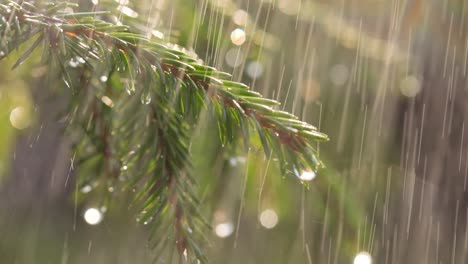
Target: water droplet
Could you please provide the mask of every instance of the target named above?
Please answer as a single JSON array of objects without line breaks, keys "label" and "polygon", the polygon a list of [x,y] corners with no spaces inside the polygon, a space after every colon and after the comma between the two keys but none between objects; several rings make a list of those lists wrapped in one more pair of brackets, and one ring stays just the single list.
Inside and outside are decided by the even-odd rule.
[{"label": "water droplet", "polygon": [[229,236],[233,233],[234,229],[234,225],[230,222],[224,222],[216,225],[215,230],[216,235],[221,238],[225,238]]},{"label": "water droplet", "polygon": [[420,92],[421,88],[421,83],[418,78],[412,75],[408,75],[410,76],[407,76],[401,81],[400,86],[400,90],[403,95],[407,97],[414,97]]},{"label": "water droplet", "polygon": [[121,170],[124,171],[125,171],[129,168],[125,165],[123,166],[122,166]]},{"label": "water droplet", "polygon": [[231,157],[229,160],[229,163],[231,167],[235,167],[237,164],[237,159],[235,157]]},{"label": "water droplet", "polygon": [[242,51],[239,48],[235,47],[237,48],[232,48],[227,51],[225,56],[225,60],[228,65],[234,68],[239,66],[243,63],[244,59],[244,55]]},{"label": "water droplet", "polygon": [[268,229],[272,229],[273,228],[277,225],[278,221],[278,216],[276,212],[272,209],[265,209],[260,215],[259,219],[262,226]]},{"label": "water droplet", "polygon": [[157,30],[153,30],[152,33],[153,36],[157,38],[162,39],[164,38],[164,33],[161,32]]},{"label": "water droplet", "polygon": [[232,31],[230,37],[233,44],[239,46],[243,44],[246,40],[246,35],[244,30],[240,28],[236,28],[236,29]]},{"label": "water droplet", "polygon": [[316,177],[316,173],[313,171],[308,171],[304,170],[300,172],[295,167],[294,169],[294,173],[300,180],[305,181],[310,181],[314,179]]},{"label": "water droplet", "polygon": [[112,99],[110,99],[110,98],[106,96],[102,96],[101,99],[102,102],[108,106],[112,108],[114,105]]},{"label": "water droplet", "polygon": [[95,208],[89,208],[85,211],[84,216],[84,220],[90,225],[96,225],[100,223],[103,219],[103,215],[101,211]]},{"label": "water droplet", "polygon": [[347,66],[343,64],[336,64],[330,69],[329,76],[330,80],[333,84],[337,86],[341,86],[345,84],[348,79],[349,75],[349,70]]},{"label": "water droplet", "polygon": [[10,122],[13,127],[17,129],[22,129],[26,128],[30,125],[31,121],[31,117],[27,110],[23,107],[20,106],[15,108],[10,112]]},{"label": "water droplet", "polygon": [[248,13],[245,11],[241,9],[239,9],[235,11],[232,16],[232,19],[234,23],[240,26],[244,26],[247,24],[248,18]]},{"label": "water droplet", "polygon": [[102,75],[100,78],[100,81],[103,82],[107,82],[108,78],[106,75]]},{"label": "water droplet", "polygon": [[316,176],[316,173],[312,171],[306,171],[302,172],[302,173],[299,178],[304,181],[309,181],[313,180]]},{"label": "water droplet", "polygon": [[130,17],[134,18],[138,17],[138,13],[134,10],[128,7],[129,6],[119,5],[117,8],[117,10],[121,11],[124,14]]},{"label": "water droplet", "polygon": [[81,57],[76,57],[76,59],[79,63],[84,64],[86,61]]},{"label": "water droplet", "polygon": [[135,85],[133,80],[125,79],[123,80],[126,92],[130,95],[133,95],[135,92]]},{"label": "water droplet", "polygon": [[253,61],[248,64],[246,69],[247,73],[252,79],[256,79],[262,76],[264,71],[264,67],[263,66],[260,62],[256,61]]},{"label": "water droplet", "polygon": [[69,65],[74,68],[76,68],[79,64],[79,62],[74,59],[72,59],[69,61]]},{"label": "water droplet", "polygon": [[143,222],[143,225],[147,225],[152,222],[153,218],[154,217],[150,217],[149,219]]},{"label": "water droplet", "polygon": [[93,189],[91,185],[87,185],[83,187],[82,186],[81,191],[83,193],[89,193]]},{"label": "water droplet", "polygon": [[372,258],[370,254],[366,252],[360,252],[355,256],[353,264],[371,264],[372,262]]},{"label": "water droplet", "polygon": [[243,156],[236,156],[238,157],[233,157],[229,158],[229,164],[233,167],[237,166],[239,164],[244,164],[246,162],[246,158]]},{"label": "water droplet", "polygon": [[144,93],[142,93],[141,96],[141,103],[145,105],[148,105],[151,101],[152,97],[151,99],[151,94],[148,92]]}]

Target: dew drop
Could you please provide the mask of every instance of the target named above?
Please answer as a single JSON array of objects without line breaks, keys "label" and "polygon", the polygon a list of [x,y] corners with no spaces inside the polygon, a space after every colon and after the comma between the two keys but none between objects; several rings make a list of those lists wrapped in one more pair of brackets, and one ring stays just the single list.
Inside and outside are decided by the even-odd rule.
[{"label": "dew drop", "polygon": [[313,171],[306,171],[308,170],[298,171],[295,167],[294,169],[294,173],[300,180],[305,181],[311,181],[316,178],[316,173]]},{"label": "dew drop", "polygon": [[141,98],[141,103],[145,105],[148,105],[151,101],[152,97],[151,99],[151,95],[148,91],[147,93],[144,93],[142,94],[140,100]]},{"label": "dew drop", "polygon": [[271,229],[275,227],[277,225],[278,221],[278,216],[276,212],[272,209],[265,209],[260,215],[259,220],[262,226],[266,228],[267,229]]},{"label": "dew drop", "polygon": [[370,264],[372,263],[372,259],[370,254],[366,252],[360,252],[355,256],[353,264]]},{"label": "dew drop", "polygon": [[77,62],[82,63],[80,64],[84,64],[86,61],[81,57],[76,57]]},{"label": "dew drop", "polygon": [[79,62],[74,59],[72,59],[69,61],[69,65],[73,68],[76,68],[79,64]]},{"label": "dew drop", "polygon": [[229,159],[229,163],[231,167],[235,167],[237,164],[237,159],[234,157],[233,157]]},{"label": "dew drop", "polygon": [[135,92],[135,85],[133,80],[131,80],[125,79],[124,81],[125,85],[125,89],[126,91],[129,95],[133,95]]},{"label": "dew drop", "polygon": [[240,28],[236,28],[236,29],[232,31],[230,37],[233,44],[237,46],[241,46],[246,40],[246,35],[244,30]]},{"label": "dew drop", "polygon": [[102,102],[106,105],[112,108],[114,105],[113,100],[106,96],[102,96],[101,99]]},{"label": "dew drop", "polygon": [[154,217],[150,217],[149,219],[143,222],[143,225],[147,225],[152,222],[153,218]]},{"label": "dew drop", "polygon": [[128,7],[128,6],[121,5],[116,8],[124,14],[130,17],[134,18],[138,17],[138,13],[134,10]]},{"label": "dew drop", "polygon": [[241,9],[239,9],[235,11],[232,16],[232,19],[234,23],[240,26],[244,26],[247,24],[248,18],[248,13],[245,11]]},{"label": "dew drop", "polygon": [[416,76],[410,75],[408,76],[407,76],[401,81],[400,86],[400,90],[403,95],[410,98],[415,97],[421,90],[421,82]]},{"label": "dew drop", "polygon": [[90,225],[96,225],[100,223],[103,219],[103,215],[101,211],[95,208],[88,208],[85,212],[83,218],[84,216],[84,220]]},{"label": "dew drop", "polygon": [[31,117],[28,111],[23,107],[20,106],[15,108],[10,112],[10,117],[9,117],[11,125],[15,128],[20,130],[26,128],[30,125],[31,121]]},{"label": "dew drop", "polygon": [[263,65],[259,62],[258,61],[254,61],[249,63],[246,69],[247,73],[252,79],[256,79],[262,76],[264,69]]},{"label": "dew drop", "polygon": [[225,238],[229,236],[233,233],[234,229],[234,225],[230,222],[224,222],[216,225],[215,230],[216,235],[221,238]]},{"label": "dew drop", "polygon": [[157,30],[153,30],[152,33],[153,36],[160,39],[164,39],[164,33],[161,32]]},{"label": "dew drop", "polygon": [[81,190],[82,193],[90,193],[88,192],[92,191],[92,187],[91,185],[87,185],[81,188]]},{"label": "dew drop", "polygon": [[231,48],[226,52],[225,59],[226,63],[230,66],[234,68],[240,66],[244,61],[244,57],[245,57],[241,50],[238,48]]},{"label": "dew drop", "polygon": [[316,176],[316,173],[312,171],[305,171],[303,172],[302,172],[299,178],[304,181],[309,181],[313,180]]}]

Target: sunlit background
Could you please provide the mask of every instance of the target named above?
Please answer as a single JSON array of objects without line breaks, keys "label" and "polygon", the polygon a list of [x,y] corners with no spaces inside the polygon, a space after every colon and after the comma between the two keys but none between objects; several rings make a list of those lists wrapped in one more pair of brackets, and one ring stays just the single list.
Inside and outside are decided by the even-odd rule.
[{"label": "sunlit background", "polygon": [[[229,73],[265,96],[282,101],[282,108],[315,125],[330,136],[330,141],[316,146],[327,168],[317,173],[311,171],[295,172],[297,178],[281,176],[274,157],[267,158],[260,149],[253,148],[246,153],[231,146],[222,146],[216,139],[216,122],[208,117],[202,118],[192,136],[192,152],[195,174],[202,203],[200,210],[212,227],[202,247],[212,263],[352,263],[356,264],[387,263],[468,263],[468,198],[466,190],[468,173],[468,130],[464,124],[468,117],[468,85],[467,78],[468,38],[467,1],[458,0],[148,0],[82,0],[80,10],[117,10],[118,21],[135,25],[147,36],[178,44],[174,48],[197,54],[207,64]],[[74,138],[63,119],[69,92],[63,83],[50,77],[47,65],[38,64],[39,53],[21,67],[10,71],[16,57],[0,61],[0,263],[149,263],[155,257],[147,241],[150,225],[139,220],[128,205],[126,195],[116,186],[106,186],[105,190],[89,185],[76,191],[75,176],[88,171],[75,166]],[[71,69],[82,63],[82,57],[68,62]],[[115,106],[111,98],[104,96],[100,100],[110,107]],[[142,103],[149,104],[151,97],[142,99]],[[104,83],[107,76],[95,76]],[[169,261],[156,257],[159,264]],[[132,93],[130,83],[126,92]]]}]

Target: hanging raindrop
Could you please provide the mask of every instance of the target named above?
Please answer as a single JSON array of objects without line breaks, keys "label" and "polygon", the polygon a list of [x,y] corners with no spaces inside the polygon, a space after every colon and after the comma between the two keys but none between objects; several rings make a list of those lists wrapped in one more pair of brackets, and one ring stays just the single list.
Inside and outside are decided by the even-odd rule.
[{"label": "hanging raindrop", "polygon": [[82,64],[86,63],[85,59],[81,57],[77,56],[76,59],[77,62]]},{"label": "hanging raindrop", "polygon": [[303,171],[300,176],[299,178],[304,181],[309,181],[313,180],[316,176],[316,173],[312,171]]},{"label": "hanging raindrop", "polygon": [[260,215],[259,220],[261,224],[261,225],[267,229],[271,229],[275,227],[277,225],[278,221],[278,216],[275,210],[271,209],[265,209]]},{"label": "hanging raindrop", "polygon": [[101,211],[95,208],[88,208],[85,212],[83,218],[84,216],[84,220],[90,225],[96,225],[100,223],[103,219],[103,215]]},{"label": "hanging raindrop", "polygon": [[300,171],[295,168],[294,169],[294,175],[300,179],[302,181],[311,181],[316,178],[316,173],[314,171],[310,170],[302,170]]},{"label": "hanging raindrop", "polygon": [[233,233],[234,229],[234,225],[230,222],[224,222],[216,225],[215,230],[216,235],[221,238],[225,238],[229,236]]},{"label": "hanging raindrop", "polygon": [[372,258],[370,254],[366,252],[360,252],[355,256],[353,264],[371,264],[372,262]]},{"label": "hanging raindrop", "polygon": [[125,89],[126,91],[129,95],[133,95],[135,92],[135,85],[133,80],[131,80],[125,79],[124,81],[125,85]]},{"label": "hanging raindrop", "polygon": [[230,37],[233,44],[237,46],[241,46],[246,40],[246,35],[244,30],[240,28],[236,28],[236,29],[232,31]]},{"label": "hanging raindrop", "polygon": [[72,68],[76,68],[79,64],[79,62],[77,60],[73,59],[72,58],[69,62],[69,64]]},{"label": "hanging raindrop", "polygon": [[93,189],[91,185],[85,185],[85,186],[81,188],[81,192],[84,193],[89,193]]},{"label": "hanging raindrop", "polygon": [[143,222],[143,225],[147,225],[152,222],[153,218],[154,217],[150,217],[150,218]]},{"label": "hanging raindrop", "polygon": [[152,97],[151,99],[151,94],[148,92],[144,92],[146,93],[142,93],[141,96],[141,103],[145,105],[148,105],[151,101]]}]

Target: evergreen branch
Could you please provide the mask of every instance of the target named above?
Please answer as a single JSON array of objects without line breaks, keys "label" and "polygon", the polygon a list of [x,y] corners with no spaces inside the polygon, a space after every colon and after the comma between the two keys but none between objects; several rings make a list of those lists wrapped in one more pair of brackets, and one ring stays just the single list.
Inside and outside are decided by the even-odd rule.
[{"label": "evergreen branch", "polygon": [[[21,44],[36,39],[14,64],[14,68],[25,62],[41,44],[44,51],[44,59],[60,68],[63,80],[74,92],[70,106],[74,114],[71,123],[82,128],[82,142],[77,147],[83,155],[82,164],[93,164],[97,176],[77,179],[83,184],[112,185],[119,178],[132,172],[128,179],[124,177],[128,189],[139,189],[134,199],[141,209],[140,220],[144,223],[155,221],[152,226],[156,228],[161,221],[172,227],[172,237],[179,252],[188,254],[189,258],[204,260],[204,256],[192,237],[202,237],[204,223],[197,210],[198,202],[193,191],[194,180],[190,178],[189,133],[190,126],[194,124],[203,108],[207,107],[218,116],[219,135],[223,144],[235,141],[233,130],[241,129],[245,147],[249,147],[250,130],[256,130],[267,156],[272,152],[278,156],[283,173],[299,173],[303,170],[317,171],[322,165],[311,143],[329,139],[326,135],[317,131],[315,127],[299,120],[292,114],[275,109],[279,102],[264,98],[244,84],[231,81],[231,75],[205,65],[178,48],[130,31],[128,27],[114,24],[94,17],[99,13],[62,13],[62,9],[72,4],[49,4],[43,7],[37,7],[23,1],[21,5],[8,0],[6,4],[0,4],[0,59],[6,57]],[[153,231],[153,236],[166,229],[162,227]],[[87,146],[92,146],[93,152],[86,151]],[[162,242],[154,247],[164,246],[168,243]],[[121,92],[122,85],[129,95]]]}]

